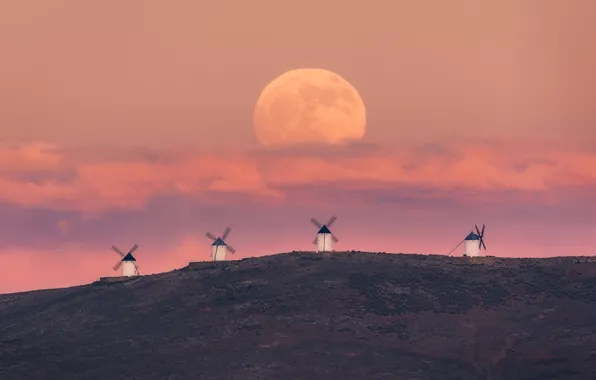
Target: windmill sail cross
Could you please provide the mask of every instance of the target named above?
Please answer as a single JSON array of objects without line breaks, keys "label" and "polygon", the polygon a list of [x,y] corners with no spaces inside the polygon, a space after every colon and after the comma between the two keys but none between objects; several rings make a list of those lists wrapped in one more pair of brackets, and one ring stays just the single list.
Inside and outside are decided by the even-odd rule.
[{"label": "windmill sail cross", "polygon": [[313,225],[318,228],[317,234],[312,243],[317,246],[317,252],[328,252],[333,251],[333,244],[338,242],[339,240],[331,231],[329,228],[337,219],[336,215],[331,216],[326,224],[322,224],[314,218],[309,219]]}]

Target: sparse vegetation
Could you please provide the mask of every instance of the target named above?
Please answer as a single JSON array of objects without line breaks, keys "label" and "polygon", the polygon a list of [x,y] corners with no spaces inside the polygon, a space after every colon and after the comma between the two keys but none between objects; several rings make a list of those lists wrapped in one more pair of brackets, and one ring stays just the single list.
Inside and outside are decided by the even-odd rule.
[{"label": "sparse vegetation", "polygon": [[596,345],[593,323],[596,318],[596,263],[577,259],[470,259],[415,255],[389,255],[355,252],[318,255],[311,252],[297,252],[231,262],[197,264],[185,269],[131,280],[123,283],[101,284],[0,296],[0,380],[27,379],[164,379],[169,378],[232,379],[459,379],[586,379],[593,375]]}]

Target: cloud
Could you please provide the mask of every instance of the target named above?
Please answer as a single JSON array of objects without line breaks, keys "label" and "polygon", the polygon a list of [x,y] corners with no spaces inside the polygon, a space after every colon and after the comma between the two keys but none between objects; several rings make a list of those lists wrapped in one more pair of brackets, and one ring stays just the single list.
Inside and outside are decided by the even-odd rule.
[{"label": "cloud", "polygon": [[461,189],[474,190],[510,189],[532,191],[548,191],[552,185],[573,186],[582,186],[596,182],[596,156],[547,150],[540,151],[538,148],[509,146],[496,142],[464,141],[460,143],[451,143],[427,145],[397,151],[373,153],[366,156],[329,158],[314,155],[296,157],[280,154],[278,157],[260,161],[261,171],[271,186],[281,186],[302,185],[306,183],[344,183],[359,187],[376,188],[405,186],[449,190]]},{"label": "cloud", "polygon": [[[520,142],[492,141],[447,141],[442,143],[428,144],[392,151],[365,144],[356,144],[324,149],[313,147],[294,149],[227,153],[223,155],[184,151],[135,150],[107,153],[59,150],[55,146],[39,143],[1,150],[0,199],[18,205],[95,213],[118,208],[142,209],[154,197],[177,195],[212,202],[244,202],[248,201],[279,202],[303,193],[303,201],[316,198],[330,188],[352,194],[358,192],[363,200],[376,191],[410,193],[408,197],[435,198],[457,197],[464,194],[467,199],[474,199],[469,194],[523,192],[537,199],[555,201],[562,194],[561,189],[586,189],[596,186],[596,155],[555,150],[551,148],[525,145]],[[10,175],[17,170],[26,171],[19,176]],[[378,201],[379,197],[371,196],[368,201]]]},{"label": "cloud", "polygon": [[61,165],[64,158],[55,145],[43,142],[34,142],[32,143],[0,147],[0,172],[21,171],[49,171],[57,169]]},{"label": "cloud", "polygon": [[[142,208],[152,197],[171,194],[182,194],[190,196],[208,196],[213,193],[222,194],[247,194],[254,197],[280,198],[281,194],[273,189],[268,188],[255,163],[242,157],[226,156],[222,158],[211,155],[199,155],[189,156],[184,153],[173,159],[162,162],[157,159],[146,160],[139,158],[135,150],[132,158],[122,154],[117,159],[100,157],[96,154],[87,155],[83,154],[77,159],[76,152],[64,152],[65,156],[61,158],[62,165],[54,165],[46,169],[73,173],[72,178],[66,180],[57,174],[43,180],[27,179],[22,176],[17,177],[6,174],[0,177],[0,200],[24,206],[34,206],[95,212],[111,208]],[[27,157],[26,152],[31,151],[30,147],[24,146],[20,157]],[[13,167],[8,159],[3,165],[8,172]],[[15,163],[14,167],[30,166],[22,163]],[[19,153],[11,151],[12,156],[19,156]],[[161,152],[155,152],[154,157],[158,156]]]},{"label": "cloud", "polygon": [[282,147],[270,146],[252,150],[247,154],[251,157],[262,160],[271,159],[276,159],[280,157],[310,157],[315,156],[319,158],[334,159],[342,157],[364,157],[385,152],[387,149],[380,145],[361,141],[350,141],[334,145],[330,145],[326,143],[320,144],[309,143],[298,146],[286,146]]},{"label": "cloud", "polygon": [[56,224],[56,228],[57,226],[63,234],[68,234],[71,228],[71,224],[66,220],[62,219],[63,220],[59,220]]}]

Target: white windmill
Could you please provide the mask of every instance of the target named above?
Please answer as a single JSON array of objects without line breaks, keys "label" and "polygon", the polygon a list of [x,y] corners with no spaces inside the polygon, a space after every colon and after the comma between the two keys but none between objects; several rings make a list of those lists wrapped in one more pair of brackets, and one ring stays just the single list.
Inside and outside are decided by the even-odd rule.
[{"label": "white windmill", "polygon": [[481,256],[480,252],[482,248],[486,251],[486,247],[483,240],[484,236],[485,229],[485,225],[483,224],[481,232],[476,224],[475,227],[476,233],[473,231],[468,234],[464,239],[449,252],[448,256],[463,243],[465,242],[463,256],[474,257]]},{"label": "white windmill", "polygon": [[329,252],[333,250],[333,242],[336,243],[339,241],[338,239],[329,229],[333,223],[338,219],[334,214],[329,220],[326,224],[322,224],[314,218],[310,220],[312,224],[319,228],[317,235],[313,241],[313,244],[317,245],[317,252]]},{"label": "white windmill", "polygon": [[214,242],[211,245],[211,257],[213,261],[225,261],[228,252],[233,254],[237,251],[230,246],[226,244],[225,240],[229,235],[231,231],[231,227],[226,227],[221,237],[217,237],[209,232],[206,233],[206,236]]},{"label": "white windmill", "polygon": [[121,256],[121,258],[118,262],[113,268],[115,272],[120,266],[122,269],[122,276],[127,277],[138,276],[139,274],[138,268],[135,257],[131,254],[139,247],[135,244],[128,252],[126,255],[119,250],[116,246],[112,246],[112,250],[113,250]]}]

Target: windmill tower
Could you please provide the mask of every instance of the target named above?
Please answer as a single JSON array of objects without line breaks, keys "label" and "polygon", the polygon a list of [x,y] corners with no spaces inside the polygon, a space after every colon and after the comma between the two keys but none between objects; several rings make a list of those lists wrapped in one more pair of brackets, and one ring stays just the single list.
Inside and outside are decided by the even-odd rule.
[{"label": "windmill tower", "polygon": [[317,252],[329,252],[333,250],[333,243],[337,243],[339,241],[337,237],[331,232],[329,228],[338,218],[334,215],[329,220],[326,224],[322,224],[314,218],[310,220],[312,224],[319,228],[317,235],[313,241],[313,244],[317,245]]},{"label": "windmill tower", "polygon": [[206,233],[206,236],[214,242],[211,245],[211,257],[213,261],[225,261],[228,252],[233,254],[237,251],[230,246],[226,244],[225,240],[229,235],[231,231],[231,227],[226,227],[221,237],[217,237],[209,232]]},{"label": "windmill tower", "polygon": [[474,257],[481,256],[480,252],[483,248],[486,252],[486,247],[483,240],[484,236],[485,229],[485,225],[483,224],[481,232],[476,224],[475,227],[476,233],[473,231],[468,234],[461,242],[450,251],[448,255],[449,255],[463,243],[465,242],[463,256]]},{"label": "windmill tower", "polygon": [[139,247],[135,244],[128,252],[126,255],[119,250],[116,246],[112,246],[112,250],[113,250],[121,256],[121,258],[113,268],[114,271],[118,270],[118,268],[122,267],[122,273],[121,271],[123,277],[130,277],[139,275],[138,266],[137,266],[135,257],[131,254]]}]

